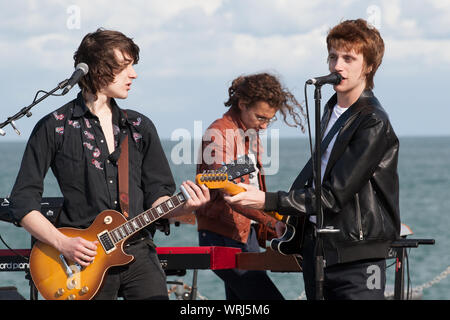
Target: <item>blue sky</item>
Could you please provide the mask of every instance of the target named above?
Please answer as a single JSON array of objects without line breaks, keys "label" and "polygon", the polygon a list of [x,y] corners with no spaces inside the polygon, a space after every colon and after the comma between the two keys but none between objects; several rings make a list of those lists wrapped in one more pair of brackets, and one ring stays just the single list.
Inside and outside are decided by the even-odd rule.
[{"label": "blue sky", "polygon": [[[308,78],[327,74],[325,36],[331,27],[345,19],[365,18],[378,27],[385,41],[386,51],[383,62],[375,78],[375,92],[390,116],[398,136],[435,136],[450,135],[450,109],[445,97],[450,66],[450,0],[419,0],[409,1],[393,0],[371,1],[344,0],[340,1],[266,0],[193,0],[127,1],[86,0],[80,1],[30,0],[26,1],[1,1],[0,8],[0,69],[2,74],[0,122],[32,102],[37,89],[50,90],[73,72],[73,54],[85,34],[101,27],[118,30],[133,38],[141,49],[141,59],[136,68],[138,79],[134,82],[128,100],[118,102],[122,107],[134,109],[144,113],[154,121],[162,138],[169,138],[176,129],[184,128],[194,134],[194,121],[202,121],[204,129],[227,110],[223,104],[227,97],[227,90],[232,80],[239,75],[265,71],[277,74],[285,86],[293,92],[299,101],[304,101],[303,84]],[[20,119],[17,124],[23,135],[17,136],[9,126],[4,128],[7,133],[0,141],[26,140],[36,122],[42,117],[76,96],[77,90],[73,90],[64,97],[51,97],[34,108],[32,117]],[[279,121],[272,127],[280,129],[280,137],[307,136],[296,129],[288,128]],[[322,87],[322,106],[332,93],[332,87]],[[313,115],[313,89],[308,92],[310,110]]]}]

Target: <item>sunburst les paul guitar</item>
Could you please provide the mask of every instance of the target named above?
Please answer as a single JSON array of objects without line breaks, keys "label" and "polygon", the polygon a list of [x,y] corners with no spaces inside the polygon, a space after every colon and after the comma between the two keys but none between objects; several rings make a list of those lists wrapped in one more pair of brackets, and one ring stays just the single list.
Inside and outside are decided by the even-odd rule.
[{"label": "sunburst les paul guitar", "polygon": [[159,205],[148,210],[131,219],[127,220],[119,211],[107,210],[101,212],[87,229],[65,228],[58,228],[62,233],[70,237],[81,237],[89,241],[98,241],[99,243],[95,260],[88,267],[82,267],[77,263],[67,259],[56,249],[38,240],[34,245],[30,255],[30,272],[34,283],[39,292],[45,299],[56,300],[88,300],[94,297],[100,288],[106,273],[110,267],[124,265],[130,263],[134,257],[125,253],[123,249],[124,242],[139,231],[183,204],[189,196],[182,186],[182,191]]},{"label": "sunburst les paul guitar", "polygon": [[[265,214],[269,215],[280,221],[284,222],[286,226],[284,234],[279,238],[275,238],[271,240],[270,245],[273,250],[279,252],[284,255],[295,254],[299,254],[302,245],[303,239],[304,218],[302,217],[280,215],[278,212],[265,212]],[[212,189],[222,189],[226,194],[235,195],[247,190],[230,181],[227,173],[210,173],[208,174],[200,174],[196,176],[196,181],[199,185],[203,184]]]},{"label": "sunburst les paul guitar", "polygon": [[[77,263],[66,258],[56,249],[38,240],[33,247],[30,256],[30,271],[34,284],[44,299],[51,300],[88,300],[93,298],[101,287],[107,271],[110,267],[125,265],[131,262],[134,258],[124,252],[123,247],[125,241],[138,232],[182,205],[189,196],[182,186],[181,192],[173,196],[159,205],[148,210],[128,220],[119,211],[107,210],[101,212],[87,229],[64,228],[57,229],[68,237],[81,237],[89,241],[98,241],[99,243],[95,260],[88,267],[82,267]],[[227,172],[236,178],[254,171],[250,159],[243,158],[221,167],[220,172]]]}]

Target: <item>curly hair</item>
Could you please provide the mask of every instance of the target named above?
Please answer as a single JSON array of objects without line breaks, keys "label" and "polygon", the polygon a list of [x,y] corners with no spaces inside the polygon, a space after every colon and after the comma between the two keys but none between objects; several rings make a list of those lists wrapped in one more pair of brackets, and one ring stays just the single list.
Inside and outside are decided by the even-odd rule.
[{"label": "curly hair", "polygon": [[[139,60],[139,47],[129,38],[120,32],[116,31],[99,28],[95,32],[89,33],[85,36],[74,55],[74,65],[83,62],[87,64],[89,68],[88,74],[81,79],[79,83],[80,89],[95,95],[102,88],[114,81],[115,75],[124,69],[131,62],[137,64]],[[115,49],[116,49],[129,56],[132,60],[125,60],[125,63],[119,63],[116,58]]]},{"label": "curly hair", "polygon": [[[302,120],[306,117],[303,108],[291,92],[283,87],[276,76],[266,73],[258,73],[239,77],[233,80],[231,85],[228,90],[229,98],[223,105],[230,107],[239,112],[238,103],[242,103],[246,108],[250,108],[257,102],[262,101],[267,102],[273,108],[277,109],[283,115],[283,120],[288,126],[295,127],[300,127],[303,133],[305,130]],[[287,121],[288,114],[292,118],[293,124]]]},{"label": "curly hair", "polygon": [[333,48],[337,50],[342,49],[348,51],[355,50],[356,53],[362,53],[364,60],[364,72],[366,76],[366,87],[373,90],[374,84],[374,77],[377,70],[381,64],[385,49],[384,42],[378,30],[363,19],[358,19],[356,20],[347,20],[342,22],[331,29],[328,34],[326,39],[328,52]]}]

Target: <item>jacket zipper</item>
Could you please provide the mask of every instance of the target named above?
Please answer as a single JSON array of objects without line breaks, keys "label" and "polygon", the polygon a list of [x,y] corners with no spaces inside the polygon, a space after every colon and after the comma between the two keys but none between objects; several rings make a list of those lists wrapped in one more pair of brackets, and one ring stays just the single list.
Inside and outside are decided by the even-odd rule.
[{"label": "jacket zipper", "polygon": [[356,213],[357,223],[359,230],[359,240],[363,240],[364,238],[363,232],[362,225],[361,211],[359,201],[359,195],[357,194],[355,195],[356,209]]}]

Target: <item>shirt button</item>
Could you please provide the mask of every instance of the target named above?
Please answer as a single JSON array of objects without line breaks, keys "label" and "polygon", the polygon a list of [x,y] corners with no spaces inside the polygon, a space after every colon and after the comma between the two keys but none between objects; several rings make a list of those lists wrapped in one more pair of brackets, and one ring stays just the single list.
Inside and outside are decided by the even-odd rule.
[{"label": "shirt button", "polygon": [[104,142],[103,138],[102,140],[100,140],[101,143],[105,143]]},{"label": "shirt button", "polygon": [[106,162],[109,164],[110,162],[107,158]]},{"label": "shirt button", "polygon": [[114,201],[114,204],[117,204],[117,201]]},{"label": "shirt button", "polygon": [[114,183],[113,180],[110,180],[109,183],[112,184]]}]

